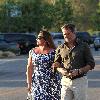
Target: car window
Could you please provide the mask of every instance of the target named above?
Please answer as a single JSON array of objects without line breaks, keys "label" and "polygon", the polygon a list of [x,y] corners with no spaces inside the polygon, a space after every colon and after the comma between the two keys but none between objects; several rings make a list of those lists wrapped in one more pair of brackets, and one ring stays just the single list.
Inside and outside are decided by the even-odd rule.
[{"label": "car window", "polygon": [[90,44],[93,42],[92,39],[92,38],[88,32],[76,32],[76,34],[77,38],[78,38],[87,43]]},{"label": "car window", "polygon": [[22,39],[22,35],[20,34],[12,34],[14,35],[10,34],[6,34],[5,36],[5,40],[9,42],[21,40]]},{"label": "car window", "polygon": [[0,39],[3,40],[4,40],[4,35],[0,34]]},{"label": "car window", "polygon": [[58,35],[54,35],[53,38],[54,39],[64,39],[63,34],[56,34]]},{"label": "car window", "polygon": [[34,35],[20,34],[2,34],[1,36],[0,34],[0,39],[3,39],[7,41],[8,42],[13,42],[26,41],[31,41],[35,42],[36,41],[36,37]]},{"label": "car window", "polygon": [[0,40],[1,45],[2,43],[6,43],[7,42],[1,39]]},{"label": "car window", "polygon": [[28,43],[29,45],[33,45],[33,43],[35,47],[36,43],[36,37],[32,34],[12,34],[6,33],[8,34],[0,34],[0,39],[3,40],[8,43],[13,43],[11,42],[16,43],[22,44],[25,43],[23,44]]},{"label": "car window", "polygon": [[94,42],[96,43],[100,43],[100,39],[98,38],[97,40],[96,38]]},{"label": "car window", "polygon": [[87,32],[76,32],[77,37],[82,37],[84,38],[87,37],[85,38],[90,37],[89,33]]},{"label": "car window", "polygon": [[32,41],[35,42],[36,41],[36,37],[33,35],[24,35],[23,38],[24,40],[32,42]]}]

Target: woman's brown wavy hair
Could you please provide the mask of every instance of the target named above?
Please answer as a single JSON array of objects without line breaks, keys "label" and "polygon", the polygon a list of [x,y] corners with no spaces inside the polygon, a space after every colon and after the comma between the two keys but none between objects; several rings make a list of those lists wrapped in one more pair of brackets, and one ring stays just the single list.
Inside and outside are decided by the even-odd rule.
[{"label": "woman's brown wavy hair", "polygon": [[43,30],[39,32],[39,36],[41,36],[46,40],[47,44],[50,48],[56,49],[55,45],[53,41],[53,37],[51,35],[48,31],[43,31]]}]

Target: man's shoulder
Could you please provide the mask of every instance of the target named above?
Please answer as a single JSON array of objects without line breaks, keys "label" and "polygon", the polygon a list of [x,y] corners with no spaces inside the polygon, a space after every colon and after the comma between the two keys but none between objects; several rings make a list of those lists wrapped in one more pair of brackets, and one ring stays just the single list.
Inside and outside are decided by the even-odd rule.
[{"label": "man's shoulder", "polygon": [[88,43],[84,42],[80,40],[77,40],[77,44],[81,46],[89,46]]},{"label": "man's shoulder", "polygon": [[85,42],[80,42],[77,46],[79,49],[84,50],[89,50],[90,48],[90,46]]}]

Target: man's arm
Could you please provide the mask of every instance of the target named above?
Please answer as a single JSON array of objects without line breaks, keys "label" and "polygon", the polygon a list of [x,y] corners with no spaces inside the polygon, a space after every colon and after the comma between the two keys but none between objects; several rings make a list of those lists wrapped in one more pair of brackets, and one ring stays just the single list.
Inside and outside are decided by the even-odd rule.
[{"label": "man's arm", "polygon": [[56,63],[53,63],[52,67],[54,72],[56,70],[63,75],[65,75],[69,74],[67,70],[63,67],[62,66],[59,62],[54,62]]},{"label": "man's arm", "polygon": [[76,76],[80,74],[84,74],[88,72],[90,70],[94,69],[95,63],[93,56],[89,47],[86,43],[84,46],[84,59],[86,63],[86,66],[84,66],[81,68],[77,70],[73,70],[71,74],[72,77]]},{"label": "man's arm", "polygon": [[84,66],[84,70],[88,70],[87,71],[94,69],[95,65],[95,62],[91,51],[88,45],[86,43],[84,50],[84,57],[86,64],[86,66]]},{"label": "man's arm", "polygon": [[87,73],[90,69],[91,71],[91,66],[89,65],[87,65],[79,69],[71,70],[69,77],[70,75],[70,77],[74,77],[79,75]]},{"label": "man's arm", "polygon": [[66,72],[62,66],[61,63],[62,65],[62,60],[60,52],[61,48],[61,46],[58,46],[55,53],[54,64],[53,62],[52,67],[54,72],[56,70],[62,74],[66,73]]}]

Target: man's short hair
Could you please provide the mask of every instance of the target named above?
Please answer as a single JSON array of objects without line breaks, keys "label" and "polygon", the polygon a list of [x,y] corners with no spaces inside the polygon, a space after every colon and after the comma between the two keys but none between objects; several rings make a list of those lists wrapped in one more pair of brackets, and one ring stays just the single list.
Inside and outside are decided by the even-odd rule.
[{"label": "man's short hair", "polygon": [[71,32],[75,32],[75,25],[73,24],[65,24],[60,28],[63,29],[63,28],[71,30]]}]

